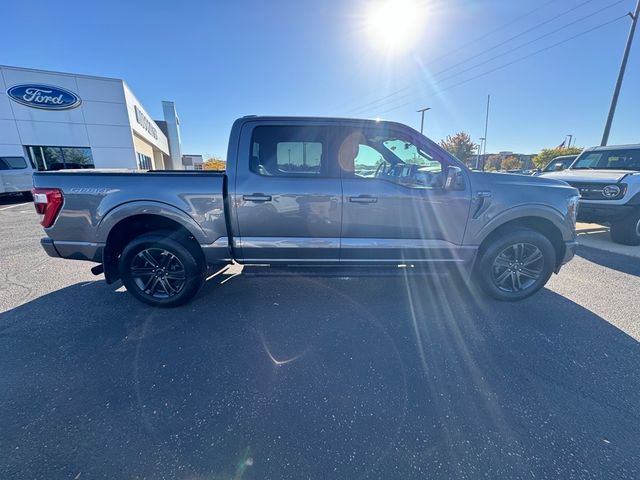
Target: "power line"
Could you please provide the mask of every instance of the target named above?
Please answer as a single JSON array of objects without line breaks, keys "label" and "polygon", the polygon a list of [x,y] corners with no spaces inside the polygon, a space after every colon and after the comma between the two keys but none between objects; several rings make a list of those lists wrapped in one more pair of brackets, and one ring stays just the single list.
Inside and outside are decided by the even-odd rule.
[{"label": "power line", "polygon": [[539,11],[558,0],[550,0],[532,10],[527,12],[496,28],[457,47],[439,56],[431,61],[436,62],[443,58],[447,57],[452,54],[462,50],[468,46],[476,44],[477,42],[486,38],[497,32],[509,27],[520,20],[529,16],[530,15]]},{"label": "power line", "polygon": [[[513,19],[509,22],[502,25],[472,40],[433,59],[432,62],[436,62],[443,58],[444,58],[465,48],[466,47],[486,38],[499,31],[511,26],[526,17],[541,10],[549,5],[558,1],[559,0],[549,0],[543,4]],[[406,86],[383,97],[360,106],[351,108],[347,113],[348,114],[356,113],[360,110],[374,104],[408,90],[411,86]],[[593,0],[589,0],[583,3],[586,4]]]},{"label": "power line", "polygon": [[[616,22],[627,17],[627,13],[611,20],[598,25],[560,41],[526,55],[518,58],[492,69],[436,91],[435,94],[439,94],[443,92],[464,84],[502,69],[525,60],[539,54],[566,43],[587,34]],[[387,110],[386,113],[402,107],[402,105],[395,108]]]},{"label": "power line", "polygon": [[[544,39],[567,28],[590,18],[625,1],[626,0],[618,0],[611,4],[589,14],[562,26],[545,34],[512,48],[472,66],[440,79],[438,81],[443,81],[451,79],[476,68],[491,62],[496,59],[504,56],[536,42]],[[433,75],[436,76],[443,72],[439,72]]]},{"label": "power line", "polygon": [[546,25],[566,15],[575,11],[589,3],[590,3],[594,0],[587,0],[551,18],[537,24],[503,41],[488,48],[473,56],[452,65],[434,75],[441,74],[467,62],[478,56],[483,55],[518,38]]},{"label": "power line", "polygon": [[[467,62],[478,56],[483,55],[517,38],[552,22],[576,10],[593,1],[594,0],[585,0],[585,1],[551,18],[537,24],[502,42],[482,51],[474,56],[451,66],[434,74],[436,76],[441,74]],[[400,89],[377,99],[349,110],[348,114],[357,114],[369,110],[369,107],[388,99],[398,94],[406,91],[412,88],[412,85],[408,85]],[[612,4],[576,21],[569,23],[572,25],[611,7],[616,4],[625,0],[620,0]],[[541,9],[556,0],[552,0],[533,10],[516,18],[516,20],[523,18]],[[481,37],[464,45],[474,43],[478,40],[486,37],[497,31],[505,28],[504,26],[493,30]],[[525,46],[545,38],[545,37],[562,29],[562,27],[548,34],[537,38],[536,40],[528,42],[521,46]],[[387,105],[407,96],[408,94],[399,98],[385,102],[379,106]],[[462,73],[482,65],[487,62],[484,62],[458,73]],[[437,58],[434,61],[449,55],[458,50],[454,50]],[[504,55],[502,54],[489,59],[489,61]],[[455,74],[445,78],[448,79],[453,78],[457,75]],[[518,47],[510,51],[514,51],[522,47]]]}]

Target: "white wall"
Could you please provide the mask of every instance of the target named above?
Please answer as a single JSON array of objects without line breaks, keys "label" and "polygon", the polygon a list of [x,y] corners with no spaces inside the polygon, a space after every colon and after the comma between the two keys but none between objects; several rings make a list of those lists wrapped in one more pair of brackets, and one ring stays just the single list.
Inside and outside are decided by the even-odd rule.
[{"label": "white wall", "polygon": [[[167,138],[161,130],[128,87],[125,83],[124,86],[124,91],[127,107],[127,112],[131,129],[142,139],[154,147],[160,150],[167,155],[169,155],[169,148]],[[157,138],[154,138],[143,126],[139,124],[136,118],[135,110],[136,106],[140,111],[150,121],[156,132]]]},{"label": "white wall", "polygon": [[[125,88],[122,80],[8,67],[0,67],[0,155],[23,153],[22,145],[36,145],[82,147],[91,147],[96,168],[137,168],[133,139],[125,95]],[[67,89],[77,94],[83,103],[75,109],[55,111],[33,108],[19,104],[9,99],[5,91],[13,85],[24,83],[39,83],[57,86]]]}]

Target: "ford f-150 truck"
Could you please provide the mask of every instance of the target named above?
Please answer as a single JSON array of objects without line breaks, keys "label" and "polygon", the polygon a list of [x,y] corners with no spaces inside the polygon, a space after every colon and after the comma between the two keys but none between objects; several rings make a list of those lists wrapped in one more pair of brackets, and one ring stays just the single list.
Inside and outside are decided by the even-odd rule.
[{"label": "ford f-150 truck", "polygon": [[630,245],[640,245],[640,145],[635,145],[602,146],[585,149],[569,168],[560,172],[544,173],[544,177],[565,181],[579,190],[580,196],[578,219],[584,222],[609,224],[612,240],[618,243]]},{"label": "ford f-150 truck", "polygon": [[176,306],[196,295],[210,269],[230,262],[301,272],[338,272],[342,275],[424,272],[450,266],[481,286],[486,293],[500,300],[520,300],[534,293],[574,255],[578,192],[563,182],[543,178],[470,171],[464,164],[415,130],[397,123],[370,120],[248,116],[235,121],[231,131],[225,172],[161,171],[138,172],[98,171],[43,172],[34,174],[34,202],[47,236],[41,242],[48,255],[99,263],[91,270],[111,283],[120,279],[133,296],[154,306]]}]

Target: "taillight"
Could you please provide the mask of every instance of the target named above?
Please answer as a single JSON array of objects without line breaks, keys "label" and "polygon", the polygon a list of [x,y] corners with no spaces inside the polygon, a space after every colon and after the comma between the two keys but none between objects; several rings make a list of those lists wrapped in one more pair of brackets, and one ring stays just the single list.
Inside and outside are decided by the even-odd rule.
[{"label": "taillight", "polygon": [[43,188],[37,188],[32,190],[35,208],[37,213],[43,216],[40,223],[45,228],[52,226],[63,204],[63,195],[61,191],[57,189]]}]

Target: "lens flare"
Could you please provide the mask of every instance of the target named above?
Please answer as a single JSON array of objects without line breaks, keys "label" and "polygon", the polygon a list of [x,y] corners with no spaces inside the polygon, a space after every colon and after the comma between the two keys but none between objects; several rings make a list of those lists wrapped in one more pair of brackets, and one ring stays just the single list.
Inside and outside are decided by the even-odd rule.
[{"label": "lens flare", "polygon": [[423,29],[425,14],[424,3],[417,0],[379,0],[371,4],[366,16],[366,29],[373,40],[380,48],[390,51],[396,51],[409,48],[417,41]]}]

